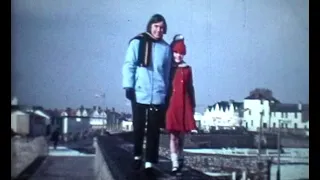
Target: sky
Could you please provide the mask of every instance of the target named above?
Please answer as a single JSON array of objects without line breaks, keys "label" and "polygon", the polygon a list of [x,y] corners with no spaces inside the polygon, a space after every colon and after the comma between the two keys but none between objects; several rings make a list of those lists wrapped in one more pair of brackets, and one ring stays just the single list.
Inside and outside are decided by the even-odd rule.
[{"label": "sky", "polygon": [[[305,0],[196,0],[165,0],[160,3],[155,0],[94,0],[90,1],[84,0],[30,0],[26,1],[12,0],[12,10],[11,14],[12,64],[11,70],[12,80],[11,87],[12,96],[16,96],[19,100],[19,104],[34,105],[40,105],[46,108],[64,108],[68,107],[77,108],[81,105],[87,107],[98,106],[107,107],[129,112],[130,108],[126,102],[121,84],[122,77],[121,71],[129,39],[139,33],[144,31],[148,20],[154,13],[160,13],[166,18],[168,25],[168,33],[163,37],[169,44],[174,35],[180,33],[186,37],[187,54],[184,60],[192,66],[198,111],[202,111],[207,106],[219,101],[231,99],[241,101],[247,96],[251,90],[258,87],[271,89],[277,99],[285,103],[309,103],[309,1]],[[106,94],[106,99],[94,97],[102,93]]]}]

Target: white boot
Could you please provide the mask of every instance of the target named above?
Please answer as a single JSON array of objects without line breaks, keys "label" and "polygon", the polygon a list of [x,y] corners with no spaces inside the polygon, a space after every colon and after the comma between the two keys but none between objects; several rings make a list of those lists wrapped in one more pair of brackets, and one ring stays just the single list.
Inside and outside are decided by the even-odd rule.
[{"label": "white boot", "polygon": [[178,156],[177,153],[171,153],[172,168],[172,171],[177,171],[179,166],[178,160]]}]

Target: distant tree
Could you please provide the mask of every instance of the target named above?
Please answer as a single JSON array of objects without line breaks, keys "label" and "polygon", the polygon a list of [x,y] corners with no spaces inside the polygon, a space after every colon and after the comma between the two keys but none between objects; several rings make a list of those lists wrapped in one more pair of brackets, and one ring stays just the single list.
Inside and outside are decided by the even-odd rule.
[{"label": "distant tree", "polygon": [[272,90],[265,88],[257,88],[251,91],[250,92],[250,96],[254,96],[258,97],[261,96],[269,98],[273,97],[273,93]]},{"label": "distant tree", "polygon": [[33,106],[33,109],[36,110],[42,110],[43,112],[44,108],[41,106]]},{"label": "distant tree", "polygon": [[59,116],[59,111],[56,107],[53,111],[54,116]]},{"label": "distant tree", "polygon": [[80,107],[80,111],[83,111],[84,110],[84,106],[82,104]]},{"label": "distant tree", "polygon": [[66,109],[67,114],[70,115],[72,110],[72,108],[68,107]]}]

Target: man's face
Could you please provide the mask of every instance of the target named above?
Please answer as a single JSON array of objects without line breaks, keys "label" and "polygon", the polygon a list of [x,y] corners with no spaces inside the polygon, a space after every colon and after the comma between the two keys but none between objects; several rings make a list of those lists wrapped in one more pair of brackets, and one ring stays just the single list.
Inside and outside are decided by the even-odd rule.
[{"label": "man's face", "polygon": [[154,23],[151,25],[151,32],[152,36],[153,36],[157,39],[161,39],[163,37],[164,29],[164,22],[160,21],[162,22]]}]

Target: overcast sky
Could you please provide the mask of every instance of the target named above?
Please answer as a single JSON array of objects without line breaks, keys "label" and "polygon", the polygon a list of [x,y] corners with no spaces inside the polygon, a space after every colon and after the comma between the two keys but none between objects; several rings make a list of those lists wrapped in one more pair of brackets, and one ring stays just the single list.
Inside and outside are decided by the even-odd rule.
[{"label": "overcast sky", "polygon": [[[274,96],[283,102],[294,103],[300,102],[309,103],[309,4],[307,0],[199,0],[195,1],[187,0],[165,0],[160,2],[155,0],[90,0],[54,0],[30,0],[26,1],[12,0],[12,95],[17,96],[21,104],[40,105],[49,108],[58,108],[100,105],[111,107],[121,110],[128,110],[121,85],[121,69],[129,39],[138,33],[144,31],[148,19],[155,13],[162,13],[168,21],[168,33],[164,36],[169,44],[175,33],[181,33],[186,37],[187,53],[185,59],[193,68],[194,81],[198,110],[202,111],[204,107],[217,101],[233,99],[240,101],[248,95],[249,91],[257,87],[264,87],[273,90]],[[101,99],[93,97],[98,93],[107,93],[105,102]]]}]

